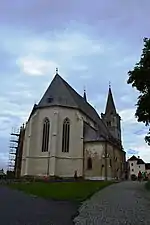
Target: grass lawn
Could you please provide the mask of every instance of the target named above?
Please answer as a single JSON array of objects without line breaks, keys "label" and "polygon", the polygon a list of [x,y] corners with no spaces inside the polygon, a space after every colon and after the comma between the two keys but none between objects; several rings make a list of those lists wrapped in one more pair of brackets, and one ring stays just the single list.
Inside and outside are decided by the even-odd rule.
[{"label": "grass lawn", "polygon": [[31,194],[45,198],[48,198],[60,200],[64,200],[79,201],[79,202],[83,201],[99,190],[113,183],[114,182],[108,181],[83,181],[79,182],[51,182],[47,183],[41,182],[21,183],[15,183],[9,184],[9,187],[23,191],[27,193]]}]

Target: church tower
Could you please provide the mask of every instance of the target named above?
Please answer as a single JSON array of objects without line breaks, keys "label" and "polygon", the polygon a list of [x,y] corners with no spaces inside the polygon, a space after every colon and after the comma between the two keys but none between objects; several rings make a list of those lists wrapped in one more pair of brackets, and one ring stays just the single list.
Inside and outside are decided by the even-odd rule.
[{"label": "church tower", "polygon": [[111,86],[109,85],[108,97],[107,100],[105,112],[104,115],[102,112],[101,116],[106,125],[113,136],[114,137],[119,141],[121,142],[121,118],[117,112],[116,109],[115,104],[113,98],[112,92],[111,90]]}]

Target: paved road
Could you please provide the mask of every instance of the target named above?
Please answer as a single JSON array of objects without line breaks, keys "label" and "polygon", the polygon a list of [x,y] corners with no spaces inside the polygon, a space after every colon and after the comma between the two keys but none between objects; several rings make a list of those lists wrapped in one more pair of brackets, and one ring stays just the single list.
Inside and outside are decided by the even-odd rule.
[{"label": "paved road", "polygon": [[7,187],[0,186],[0,225],[73,225],[72,218],[71,218],[77,210],[77,205],[74,204],[69,202],[59,201],[46,200],[27,195],[22,193],[15,190],[8,189]]},{"label": "paved road", "polygon": [[133,182],[124,182],[110,186],[97,193],[89,200],[84,203],[79,210],[79,215],[74,220],[76,225],[150,225],[150,193],[144,189],[144,183]]}]

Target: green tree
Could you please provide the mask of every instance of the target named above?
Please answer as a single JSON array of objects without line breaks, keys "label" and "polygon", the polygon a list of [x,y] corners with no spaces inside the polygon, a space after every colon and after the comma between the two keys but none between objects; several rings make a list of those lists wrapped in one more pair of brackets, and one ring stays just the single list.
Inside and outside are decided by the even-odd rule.
[{"label": "green tree", "polygon": [[[139,92],[139,94],[136,106],[137,106],[135,117],[137,118],[138,122],[142,122],[146,125],[145,126],[149,127],[150,121],[150,38],[144,38],[144,46],[140,60],[135,66],[133,70],[128,72],[129,77],[127,82],[128,84],[132,84],[132,87],[136,88]],[[145,140],[150,146],[150,129],[148,129],[148,133],[146,137],[145,136]]]}]

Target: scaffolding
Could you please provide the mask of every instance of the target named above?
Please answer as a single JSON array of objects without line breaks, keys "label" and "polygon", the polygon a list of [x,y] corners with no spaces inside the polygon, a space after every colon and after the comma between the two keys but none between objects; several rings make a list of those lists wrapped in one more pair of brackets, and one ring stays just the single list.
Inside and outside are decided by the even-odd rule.
[{"label": "scaffolding", "polygon": [[12,130],[10,135],[10,139],[9,154],[8,169],[8,171],[10,171],[14,172],[15,168],[16,153],[18,148],[19,139],[20,131],[19,129],[12,128]]}]

